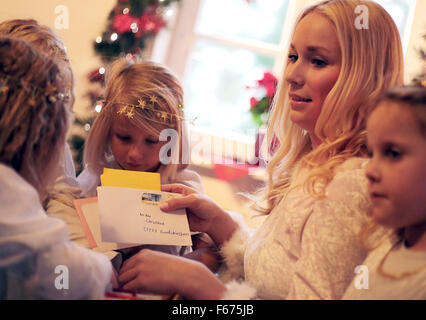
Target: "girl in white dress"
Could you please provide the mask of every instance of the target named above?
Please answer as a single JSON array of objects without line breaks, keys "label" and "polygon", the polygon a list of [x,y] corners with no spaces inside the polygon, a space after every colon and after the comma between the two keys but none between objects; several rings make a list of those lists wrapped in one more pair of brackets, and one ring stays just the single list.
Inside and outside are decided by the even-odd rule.
[{"label": "girl in white dress", "polygon": [[[369,221],[370,200],[368,196],[365,169],[368,159],[364,158],[366,113],[370,105],[388,88],[402,84],[403,72],[402,48],[398,30],[390,15],[379,5],[371,1],[345,0],[332,0],[321,2],[304,10],[296,21],[285,69],[275,98],[273,111],[268,127],[269,144],[276,134],[281,145],[268,164],[268,183],[265,197],[268,206],[263,210],[268,216],[262,225],[252,234],[238,221],[209,199],[186,187],[174,185],[163,188],[169,191],[180,192],[186,196],[164,204],[164,210],[187,207],[191,230],[203,231],[209,234],[220,249],[226,265],[220,279],[198,264],[148,251],[142,251],[127,262],[120,271],[119,280],[124,289],[164,292],[177,292],[190,299],[249,298],[276,299],[340,299],[354,275],[354,270],[364,259],[367,252],[358,241],[358,234]],[[356,9],[359,5],[368,10],[368,29],[360,28],[354,23],[357,19]]]},{"label": "girl in white dress", "polygon": [[115,279],[111,263],[102,255],[81,247],[67,240],[68,232],[66,225],[62,220],[47,216],[41,204],[46,198],[48,188],[53,185],[65,143],[66,132],[69,126],[70,114],[60,70],[54,60],[30,47],[28,43],[17,39],[0,37],[0,215],[0,299],[103,299],[108,283]]},{"label": "girl in white dress", "polygon": [[[100,184],[100,176],[105,168],[110,168],[135,171],[156,172],[161,173],[161,184],[174,183],[179,183],[193,188],[199,192],[204,192],[200,176],[195,172],[187,168],[189,163],[188,138],[184,116],[183,97],[183,90],[177,77],[167,68],[154,62],[148,61],[135,62],[122,58],[114,62],[108,71],[103,106],[102,110],[96,118],[92,126],[84,148],[84,169],[77,179],[82,192],[81,197],[91,197],[97,195],[96,189]],[[214,246],[206,235],[193,237],[194,243],[193,248],[169,245],[147,245],[121,250],[124,260],[143,248],[148,248],[176,255],[184,255],[207,263],[212,269],[216,269],[215,252],[210,250],[210,245]],[[77,215],[74,211],[69,215]]]},{"label": "girl in white dress", "polygon": [[[372,216],[375,223],[394,229],[394,241],[385,241],[371,252],[363,263],[365,272],[356,276],[344,295],[344,299],[426,299],[426,140],[426,87],[402,87],[393,89],[386,93],[381,101],[371,114],[367,123],[368,145],[372,158],[366,172],[369,183],[368,187],[373,206]],[[364,239],[368,239],[369,232],[365,231]]]},{"label": "girl in white dress", "polygon": [[[150,61],[133,62],[124,58],[118,60],[113,63],[107,75],[107,80],[102,110],[96,118],[91,128],[85,145],[83,162],[85,170],[78,176],[78,181],[83,191],[83,196],[96,196],[96,189],[100,184],[100,176],[105,168],[112,168],[126,170],[152,172],[160,172],[162,184],[174,182],[182,183],[203,192],[201,180],[198,174],[193,171],[187,169],[189,163],[188,154],[184,152],[187,145],[187,135],[183,109],[183,91],[179,81],[175,75],[165,67]],[[161,135],[175,133],[169,143],[167,137]]]}]

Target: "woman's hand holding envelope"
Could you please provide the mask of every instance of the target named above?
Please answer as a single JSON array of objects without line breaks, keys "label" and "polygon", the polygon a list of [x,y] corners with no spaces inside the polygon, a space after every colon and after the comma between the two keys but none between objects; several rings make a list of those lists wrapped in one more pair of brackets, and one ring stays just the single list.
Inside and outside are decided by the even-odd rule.
[{"label": "woman's hand holding envelope", "polygon": [[162,191],[177,193],[183,194],[183,197],[168,200],[159,205],[160,209],[167,212],[178,209],[186,208],[190,229],[193,231],[198,231],[207,233],[213,240],[218,247],[230,238],[237,228],[237,223],[232,219],[228,213],[212,200],[205,195],[198,192],[186,186],[179,184],[162,185]]}]

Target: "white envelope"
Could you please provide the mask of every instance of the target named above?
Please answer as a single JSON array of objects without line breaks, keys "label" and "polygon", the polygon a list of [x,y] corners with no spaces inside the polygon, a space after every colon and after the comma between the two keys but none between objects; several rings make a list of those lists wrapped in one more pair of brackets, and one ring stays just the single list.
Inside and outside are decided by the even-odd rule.
[{"label": "white envelope", "polygon": [[191,236],[185,209],[177,210],[172,213],[167,213],[159,209],[158,203],[174,196],[169,193],[151,190],[145,190],[106,186],[97,188],[102,241],[107,242],[130,243],[189,246],[192,246]]}]

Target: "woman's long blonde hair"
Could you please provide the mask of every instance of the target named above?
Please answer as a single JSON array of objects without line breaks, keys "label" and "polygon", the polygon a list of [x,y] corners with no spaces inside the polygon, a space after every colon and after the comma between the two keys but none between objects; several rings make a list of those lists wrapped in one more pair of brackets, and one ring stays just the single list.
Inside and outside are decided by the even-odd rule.
[{"label": "woman's long blonde hair", "polygon": [[35,50],[25,41],[13,38],[0,37],[0,83],[2,87],[0,94],[0,162],[11,167],[36,188],[42,201],[47,195],[47,188],[54,180],[56,171],[65,142],[66,133],[69,126],[69,111],[66,105],[59,68],[51,58]]},{"label": "woman's long blonde hair", "polygon": [[[351,157],[362,155],[366,140],[365,126],[368,109],[384,91],[393,86],[401,85],[403,81],[403,56],[401,42],[398,30],[390,15],[378,4],[371,1],[349,0],[327,0],[306,8],[297,19],[295,26],[310,13],[314,12],[322,14],[334,24],[341,51],[342,62],[339,77],[323,103],[322,109],[315,126],[315,133],[322,143],[313,150],[307,132],[291,122],[289,115],[288,85],[284,77],[280,81],[279,87],[273,103],[273,109],[268,127],[267,144],[271,145],[274,137],[278,137],[280,146],[267,165],[268,183],[266,191],[267,207],[263,212],[269,214],[273,207],[282,199],[290,185],[292,171],[297,163],[311,170],[303,185],[309,193],[315,197],[321,197],[325,194],[323,188],[318,192],[314,187],[318,181],[326,185],[333,179],[335,167]],[[368,7],[368,29],[357,29],[355,25],[356,14],[355,9],[359,4]]]},{"label": "woman's long blonde hair", "polygon": [[115,161],[110,147],[112,122],[117,117],[123,117],[117,113],[123,104],[138,105],[139,100],[149,101],[152,96],[156,96],[156,111],[165,112],[170,115],[175,115],[176,121],[172,124],[160,123],[154,119],[150,119],[142,109],[135,108],[132,121],[139,127],[149,131],[159,137],[161,131],[168,128],[176,130],[179,138],[179,163],[164,164],[160,162],[160,170],[162,183],[170,183],[179,171],[189,166],[182,153],[183,140],[188,137],[183,119],[183,91],[179,81],[175,75],[165,67],[151,61],[133,62],[122,57],[112,64],[108,75],[104,98],[105,103],[100,113],[95,120],[91,129],[85,145],[83,163],[93,173],[97,175],[101,174],[104,167],[113,167]]}]

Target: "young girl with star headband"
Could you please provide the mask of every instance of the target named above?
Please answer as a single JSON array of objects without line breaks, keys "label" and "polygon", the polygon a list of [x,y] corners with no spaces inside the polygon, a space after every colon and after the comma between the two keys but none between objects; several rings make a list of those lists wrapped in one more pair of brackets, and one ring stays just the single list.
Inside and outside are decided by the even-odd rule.
[{"label": "young girl with star headband", "polygon": [[[189,155],[185,150],[187,136],[183,108],[183,91],[178,79],[166,68],[153,62],[147,61],[134,63],[124,58],[116,61],[112,64],[110,72],[107,76],[103,107],[92,126],[84,150],[84,169],[77,179],[83,191],[83,197],[96,196],[96,189],[100,184],[100,176],[105,168],[110,168],[135,171],[158,172],[161,176],[161,183],[180,183],[203,192],[202,181],[196,172],[187,169]],[[142,246],[177,255],[182,253],[182,248],[178,246],[151,245],[153,246]],[[192,256],[198,256],[204,249],[189,254]],[[171,136],[171,140],[167,141],[167,135]],[[143,247],[137,247],[138,251]]]},{"label": "young girl with star headband", "polygon": [[[160,172],[162,184],[174,181],[202,190],[201,180],[197,173],[188,170],[188,152],[184,152],[187,137],[185,121],[183,111],[183,91],[178,79],[166,68],[155,63],[147,61],[134,63],[126,59],[118,59],[111,67],[107,80],[102,110],[94,121],[87,139],[84,152],[84,171],[79,175],[78,180],[85,195],[92,196],[96,194],[96,188],[100,183],[99,177],[104,168],[111,168],[137,171]],[[163,136],[172,132],[176,133],[169,142]]]}]

